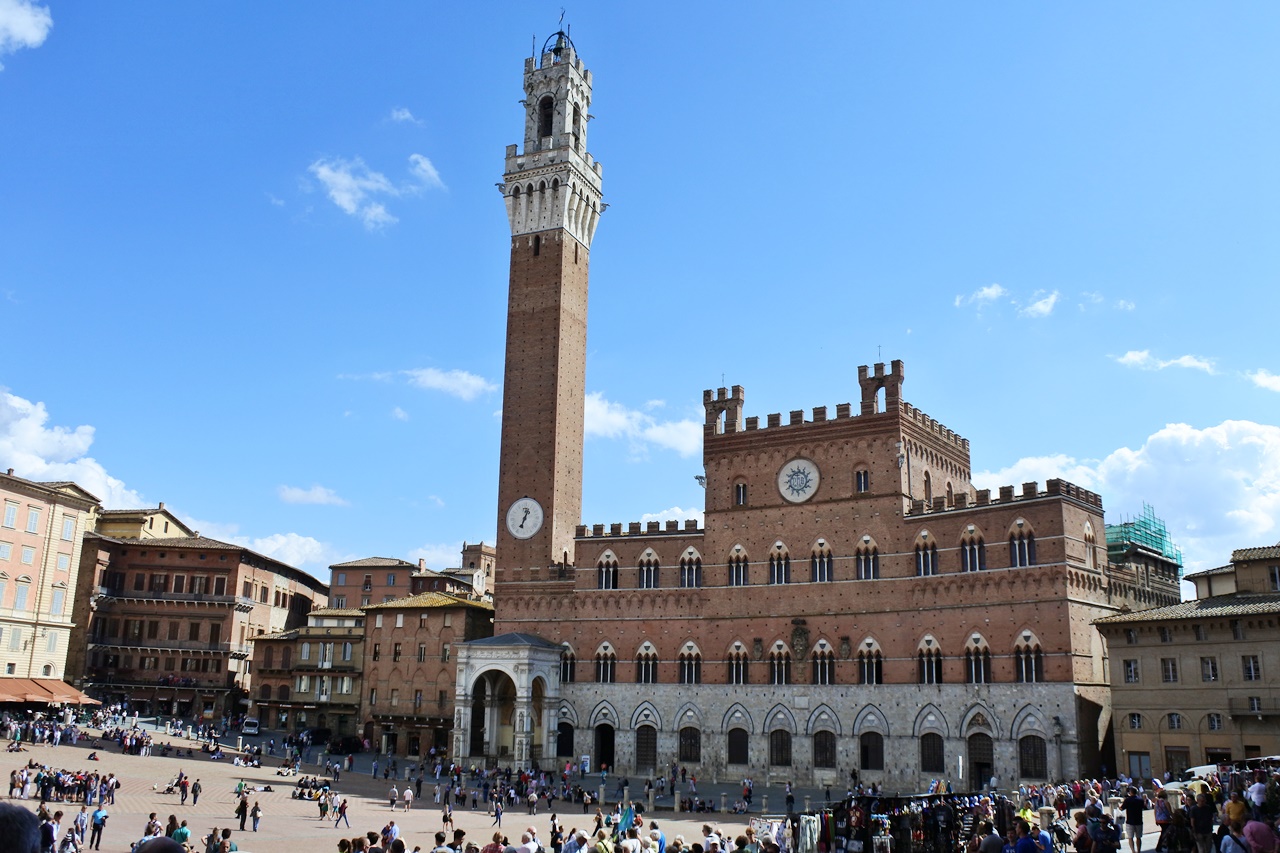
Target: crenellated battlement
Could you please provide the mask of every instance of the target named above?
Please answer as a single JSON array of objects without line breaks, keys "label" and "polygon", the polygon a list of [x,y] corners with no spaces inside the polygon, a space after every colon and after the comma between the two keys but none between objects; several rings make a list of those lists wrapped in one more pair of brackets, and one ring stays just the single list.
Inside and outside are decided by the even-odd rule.
[{"label": "crenellated battlement", "polygon": [[935,437],[941,441],[962,450],[967,453],[969,449],[969,441],[928,415],[912,404],[902,401],[900,405],[900,410],[903,420],[909,421],[929,432]]},{"label": "crenellated battlement", "polygon": [[575,531],[575,539],[630,536],[660,536],[703,532],[696,519],[687,519],[682,523],[676,520],[640,522],[630,522],[625,525],[621,523],[613,523],[607,526],[603,524],[588,525],[577,525]]},{"label": "crenellated battlement", "polygon": [[887,366],[883,363],[858,368],[859,382],[863,393],[857,413],[851,403],[836,404],[833,418],[827,406],[813,406],[808,420],[804,409],[788,411],[785,422],[783,413],[768,414],[762,427],[759,416],[743,417],[745,394],[743,386],[703,390],[703,403],[706,415],[704,426],[704,440],[731,434],[826,423],[856,418],[860,416],[881,414],[878,401],[879,393],[883,388],[885,396],[885,413],[895,412],[939,440],[967,454],[969,450],[969,441],[901,398],[900,389],[905,373],[902,361],[894,361]]},{"label": "crenellated battlement", "polygon": [[1039,491],[1037,481],[1024,482],[1018,492],[1013,485],[1000,486],[994,499],[990,489],[976,490],[974,503],[969,502],[967,494],[959,493],[954,496],[954,505],[947,507],[947,498],[940,496],[929,502],[922,500],[912,500],[906,515],[916,516],[1002,505],[1048,497],[1067,497],[1094,508],[1101,512],[1103,508],[1101,496],[1093,492],[1061,479],[1051,479],[1045,482],[1045,491]]}]

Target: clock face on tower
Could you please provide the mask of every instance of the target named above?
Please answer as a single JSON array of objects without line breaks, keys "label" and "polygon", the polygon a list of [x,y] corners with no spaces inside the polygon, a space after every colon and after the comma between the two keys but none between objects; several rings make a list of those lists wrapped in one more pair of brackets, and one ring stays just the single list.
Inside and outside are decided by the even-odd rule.
[{"label": "clock face on tower", "polygon": [[817,490],[820,478],[818,469],[815,463],[807,459],[797,458],[786,463],[779,472],[777,481],[779,490],[784,499],[793,503],[800,503],[809,499]]},{"label": "clock face on tower", "polygon": [[518,539],[528,539],[535,535],[541,528],[544,518],[543,509],[537,501],[528,497],[523,497],[513,502],[506,515],[506,522],[508,529],[512,536]]}]

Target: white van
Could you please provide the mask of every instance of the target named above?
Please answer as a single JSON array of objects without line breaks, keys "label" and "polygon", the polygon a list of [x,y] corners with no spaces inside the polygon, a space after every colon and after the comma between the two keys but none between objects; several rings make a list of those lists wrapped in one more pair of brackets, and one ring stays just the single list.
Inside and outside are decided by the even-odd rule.
[{"label": "white van", "polygon": [[245,735],[258,735],[260,732],[260,723],[258,719],[254,718],[245,718],[240,729],[241,733]]}]

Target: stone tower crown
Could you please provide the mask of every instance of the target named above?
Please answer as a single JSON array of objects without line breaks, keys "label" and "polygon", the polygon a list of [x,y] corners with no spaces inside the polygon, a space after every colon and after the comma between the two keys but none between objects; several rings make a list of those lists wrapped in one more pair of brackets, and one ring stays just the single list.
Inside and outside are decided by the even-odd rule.
[{"label": "stone tower crown", "polygon": [[861,389],[861,415],[875,414],[879,412],[877,395],[881,388],[885,390],[885,411],[896,411],[901,403],[901,387],[904,380],[904,363],[900,360],[893,360],[887,372],[883,363],[875,363],[873,372],[865,365],[858,367],[859,382]]},{"label": "stone tower crown", "polygon": [[503,192],[513,237],[557,228],[565,230],[589,248],[603,207],[601,186],[602,168],[585,149],[592,76],[583,64],[567,35],[560,31],[547,40],[540,57],[526,58],[524,76],[525,99],[521,103],[526,109],[524,151],[514,144],[506,148],[506,172],[500,188]]}]

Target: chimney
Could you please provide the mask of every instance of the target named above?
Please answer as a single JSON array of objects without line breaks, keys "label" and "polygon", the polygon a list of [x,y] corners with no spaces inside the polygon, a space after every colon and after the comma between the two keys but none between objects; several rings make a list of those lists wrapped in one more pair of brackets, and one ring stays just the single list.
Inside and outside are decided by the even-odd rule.
[{"label": "chimney", "polygon": [[419,571],[427,569],[425,563],[425,558],[419,558],[418,565]]},{"label": "chimney", "polygon": [[9,468],[8,470],[7,468],[7,475],[9,476],[13,476],[14,474],[14,470],[13,468]]},{"label": "chimney", "polygon": [[159,502],[158,507],[159,510],[164,510],[165,506],[164,502]]}]

